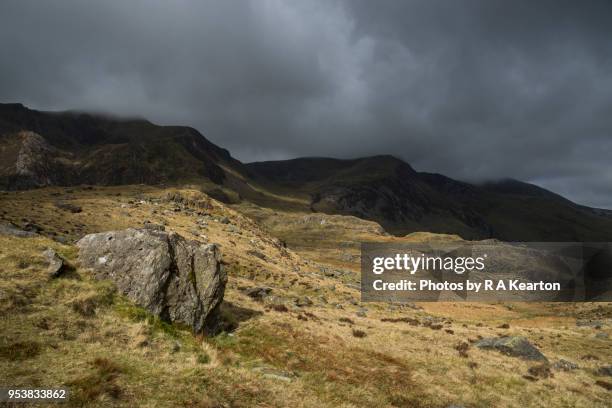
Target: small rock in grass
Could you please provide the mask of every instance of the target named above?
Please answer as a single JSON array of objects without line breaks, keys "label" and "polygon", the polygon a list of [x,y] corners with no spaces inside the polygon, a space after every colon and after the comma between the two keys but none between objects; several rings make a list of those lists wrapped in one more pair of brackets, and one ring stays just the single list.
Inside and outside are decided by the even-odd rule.
[{"label": "small rock in grass", "polygon": [[82,208],[79,206],[70,203],[62,202],[56,202],[55,205],[57,208],[74,213],[78,213],[82,212]]},{"label": "small rock in grass", "polygon": [[251,298],[257,300],[261,300],[268,296],[269,296],[272,291],[272,288],[266,287],[252,287],[244,290],[244,293]]},{"label": "small rock in grass", "polygon": [[612,376],[612,365],[606,365],[608,366],[603,366],[598,369],[597,371],[597,375],[602,376]]},{"label": "small rock in grass", "polygon": [[275,369],[268,367],[256,367],[252,370],[261,374],[264,378],[281,381],[289,383],[293,381],[294,375],[291,373]]},{"label": "small rock in grass", "polygon": [[163,231],[165,231],[165,226],[162,225],[149,222],[145,222],[142,227],[148,230]]},{"label": "small rock in grass", "polygon": [[65,264],[63,259],[57,254],[55,250],[51,249],[48,249],[43,252],[43,255],[48,262],[47,273],[50,278],[56,278],[60,276],[64,272],[65,268]]},{"label": "small rock in grass", "polygon": [[579,368],[578,364],[572,362],[567,360],[561,359],[560,360],[552,364],[552,368],[563,371],[569,371],[574,370]]},{"label": "small rock in grass", "polygon": [[264,254],[256,250],[247,250],[246,252],[247,254],[258,258],[262,260],[266,260],[267,258]]},{"label": "small rock in grass", "polygon": [[531,360],[548,361],[544,355],[524,337],[516,336],[503,336],[505,337],[493,338],[485,338],[477,342],[476,346],[483,349],[495,349],[507,355],[521,358],[527,360]]},{"label": "small rock in grass", "polygon": [[0,225],[0,235],[4,235],[25,238],[38,236],[36,232],[23,230],[14,224],[10,222],[2,222]]}]

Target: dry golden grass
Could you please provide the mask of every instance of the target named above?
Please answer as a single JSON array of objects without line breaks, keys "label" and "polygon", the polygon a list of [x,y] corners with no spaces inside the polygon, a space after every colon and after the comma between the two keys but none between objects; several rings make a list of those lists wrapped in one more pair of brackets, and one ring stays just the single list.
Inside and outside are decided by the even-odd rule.
[{"label": "dry golden grass", "polygon": [[[609,407],[610,393],[596,383],[595,369],[612,361],[611,340],[593,337],[599,331],[610,333],[610,328],[576,327],[576,317],[612,316],[610,304],[544,304],[422,303],[417,309],[384,304],[360,304],[357,290],[359,241],[440,239],[427,233],[398,238],[388,236],[374,223],[347,217],[266,210],[245,203],[230,208],[194,190],[130,186],[87,189],[46,189],[0,195],[0,205],[4,218],[19,224],[29,221],[70,240],[65,246],[46,238],[0,238],[0,383],[21,386],[69,386],[73,393],[70,406],[217,407],[322,407],[445,407],[453,403],[469,407]],[[220,243],[229,278],[222,314],[232,332],[204,339],[154,318],[115,293],[111,284],[94,280],[76,262],[76,248],[70,243],[86,233],[139,226],[146,220],[159,223],[191,239]],[[470,342],[482,336],[525,335],[553,362],[561,358],[578,363],[581,368],[570,372],[553,371],[554,377],[530,381],[523,377],[534,363],[475,348]],[[48,280],[41,252],[51,246],[75,266],[75,272],[64,278]],[[274,302],[258,302],[243,294],[242,287],[271,286]],[[81,214],[60,210],[54,204],[58,199],[82,206]],[[294,300],[307,295],[314,305],[296,308]],[[342,269],[347,274],[331,278],[321,271]],[[185,204],[163,198],[178,192]],[[457,348],[460,343],[468,344],[462,355]],[[435,325],[423,325],[429,319],[437,319]],[[206,213],[206,225],[197,224]],[[217,222],[227,216],[229,223]]]}]

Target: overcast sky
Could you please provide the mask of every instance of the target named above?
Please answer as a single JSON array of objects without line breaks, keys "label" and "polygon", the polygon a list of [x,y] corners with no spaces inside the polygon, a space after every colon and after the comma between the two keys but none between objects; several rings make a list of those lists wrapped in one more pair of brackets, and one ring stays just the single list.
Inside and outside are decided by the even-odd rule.
[{"label": "overcast sky", "polygon": [[464,1],[313,1],[224,0],[214,1],[51,1],[4,0],[0,1],[0,101],[21,102],[32,108],[56,110],[77,109],[143,116],[157,123],[190,125],[243,161],[279,159],[307,156],[352,157],[391,153],[411,163],[417,170],[439,172],[458,179],[475,180],[511,177],[539,184],[582,204],[612,208],[612,1]]}]

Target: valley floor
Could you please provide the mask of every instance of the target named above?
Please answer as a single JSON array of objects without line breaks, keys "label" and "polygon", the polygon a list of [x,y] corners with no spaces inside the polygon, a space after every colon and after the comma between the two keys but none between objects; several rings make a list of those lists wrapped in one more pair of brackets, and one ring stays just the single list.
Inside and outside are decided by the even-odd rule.
[{"label": "valley floor", "polygon": [[[58,188],[0,193],[0,217],[39,234],[35,237],[0,236],[0,386],[70,388],[72,395],[66,406],[185,407],[537,407],[610,407],[612,379],[600,370],[612,363],[612,305],[608,303],[443,303],[399,304],[360,303],[359,289],[359,241],[460,239],[456,237],[420,233],[401,238],[387,235],[377,224],[351,217],[272,210],[245,203],[227,206],[191,189],[127,186]],[[87,233],[141,226],[146,221],[161,224],[191,240],[219,243],[229,278],[222,312],[226,330],[215,336],[199,336],[155,318],[117,294],[108,282],[97,281],[77,263],[74,241]],[[479,338],[513,335],[525,337],[551,361],[551,368],[473,346]],[[42,252],[49,247],[61,254],[73,267],[64,277],[49,280]],[[255,287],[271,288],[269,297],[249,296]],[[579,366],[564,371],[560,359]]]}]

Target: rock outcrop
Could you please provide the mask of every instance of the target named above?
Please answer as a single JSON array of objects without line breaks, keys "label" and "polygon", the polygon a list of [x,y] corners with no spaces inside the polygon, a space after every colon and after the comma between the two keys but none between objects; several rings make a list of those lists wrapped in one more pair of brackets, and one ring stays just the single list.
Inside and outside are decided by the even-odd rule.
[{"label": "rock outcrop", "polygon": [[534,346],[524,337],[516,336],[503,336],[505,337],[491,338],[485,338],[477,342],[476,346],[483,349],[494,349],[502,353],[510,356],[517,357],[527,360],[543,361],[548,362],[547,358]]},{"label": "rock outcrop", "polygon": [[10,190],[26,189],[54,185],[69,185],[75,181],[74,172],[74,167],[71,163],[72,157],[71,153],[52,146],[46,139],[36,132],[25,130],[0,136],[0,158],[2,162],[0,166],[0,185]]},{"label": "rock outcrop", "polygon": [[112,280],[120,291],[137,304],[167,321],[178,322],[188,325],[196,332],[205,332],[210,333],[216,331],[220,324],[218,310],[223,298],[227,277],[221,266],[218,248],[214,244],[202,245],[195,241],[189,241],[175,233],[148,229],[129,229],[87,235],[77,242],[79,249],[79,260],[84,267],[92,268],[97,278]]},{"label": "rock outcrop", "polygon": [[16,237],[25,238],[30,238],[38,236],[38,234],[34,232],[21,229],[13,223],[9,222],[2,221],[0,224],[0,235],[12,236]]}]

